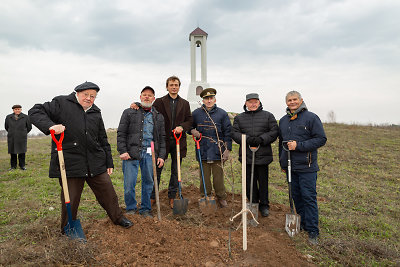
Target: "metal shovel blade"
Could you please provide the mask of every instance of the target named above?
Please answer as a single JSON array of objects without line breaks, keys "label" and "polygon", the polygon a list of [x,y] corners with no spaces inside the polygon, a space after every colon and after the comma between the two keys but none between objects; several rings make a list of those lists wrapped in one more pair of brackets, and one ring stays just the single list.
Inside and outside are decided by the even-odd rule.
[{"label": "metal shovel blade", "polygon": [[183,199],[174,199],[173,206],[173,214],[176,215],[183,215],[187,212],[188,206],[188,199],[187,199],[181,198]]},{"label": "metal shovel blade", "polygon": [[[249,201],[247,204],[246,202],[247,208],[253,213],[253,217],[249,212],[247,216],[248,222],[248,224],[254,227],[257,227],[258,225],[258,223],[256,221],[258,221],[258,217],[259,203],[251,203],[250,205]],[[255,220],[253,218],[254,215]]]},{"label": "metal shovel blade", "polygon": [[202,213],[211,213],[216,211],[217,209],[217,207],[216,200],[209,197],[205,198],[199,199],[199,207]]},{"label": "metal shovel blade", "polygon": [[82,228],[81,223],[79,219],[75,220],[72,220],[72,222],[68,222],[66,226],[64,227],[64,231],[67,236],[72,239],[78,239],[81,241],[86,242],[86,238]]},{"label": "metal shovel blade", "polygon": [[289,236],[292,237],[300,232],[300,215],[294,214],[290,213],[292,214],[286,214],[286,216],[285,229]]}]

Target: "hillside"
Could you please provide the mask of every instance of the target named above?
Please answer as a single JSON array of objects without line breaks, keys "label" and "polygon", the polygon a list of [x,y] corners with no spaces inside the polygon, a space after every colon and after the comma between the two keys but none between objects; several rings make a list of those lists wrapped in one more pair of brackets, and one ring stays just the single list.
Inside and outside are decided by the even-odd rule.
[{"label": "hillside", "polygon": [[[324,124],[329,142],[320,150],[319,159],[321,170],[318,177],[318,195],[320,214],[321,239],[318,247],[309,247],[306,235],[302,233],[291,240],[284,231],[285,214],[289,211],[287,197],[287,186],[277,160],[277,142],[273,143],[274,161],[270,166],[270,189],[271,215],[267,218],[260,218],[260,226],[249,228],[248,251],[242,252],[241,229],[236,231],[241,219],[231,223],[228,218],[240,211],[240,166],[237,160],[238,145],[234,145],[232,159],[225,165],[226,185],[229,192],[228,208],[219,210],[214,214],[200,214],[197,203],[199,179],[197,163],[194,156],[194,142],[189,138],[188,153],[182,164],[183,195],[190,200],[189,212],[183,217],[174,217],[166,205],[166,189],[168,185],[169,162],[163,173],[161,188],[162,222],[152,219],[144,219],[137,215],[129,216],[136,224],[128,230],[112,225],[95,199],[90,189],[85,187],[78,213],[89,242],[82,244],[70,241],[59,235],[59,181],[47,178],[50,146],[50,137],[30,138],[28,142],[27,165],[28,170],[8,172],[9,158],[6,141],[0,140],[0,265],[57,265],[61,264],[118,266],[122,265],[157,266],[175,265],[180,266],[270,266],[343,265],[348,266],[373,265],[388,266],[400,264],[400,193],[399,189],[400,127],[380,127],[334,124]],[[116,147],[116,132],[111,130],[108,134],[113,151],[115,170],[112,179],[118,195],[121,207],[125,206],[123,199],[123,177]]]}]

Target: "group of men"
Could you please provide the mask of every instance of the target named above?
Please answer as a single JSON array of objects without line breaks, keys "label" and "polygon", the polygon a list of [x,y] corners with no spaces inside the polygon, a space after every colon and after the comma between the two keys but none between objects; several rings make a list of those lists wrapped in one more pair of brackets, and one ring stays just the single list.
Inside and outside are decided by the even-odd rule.
[{"label": "group of men", "polygon": [[[233,127],[226,111],[216,106],[216,97],[217,91],[213,88],[204,89],[200,95],[203,105],[191,113],[188,101],[178,95],[181,83],[178,77],[172,76],[166,80],[167,95],[155,99],[155,90],[149,86],[144,87],[140,94],[140,102],[136,102],[123,111],[117,131],[117,149],[120,155],[124,177],[124,197],[127,214],[133,214],[137,212],[145,217],[151,217],[151,207],[155,202],[151,143],[153,142],[156,161],[158,185],[166,158],[171,158],[171,167],[168,190],[169,205],[172,209],[178,190],[177,147],[176,136],[180,135],[180,161],[186,156],[187,148],[186,133],[200,140],[200,159],[204,171],[205,189],[210,193],[214,190],[218,205],[222,208],[227,206],[223,167],[224,162],[228,160],[232,146],[232,139],[239,144],[239,161],[246,156],[247,170],[246,176],[247,182],[246,195],[251,203],[259,203],[260,214],[265,217],[269,215],[268,182],[268,167],[273,159],[271,144],[279,137],[279,157],[282,170],[287,172],[287,154],[282,141],[287,141],[287,149],[291,150],[292,172],[292,191],[297,212],[301,217],[301,229],[307,231],[311,242],[315,243],[319,234],[318,223],[318,209],[316,197],[317,163],[317,149],[325,144],[326,138],[321,121],[314,113],[308,111],[300,93],[291,90],[286,96],[287,114],[280,119],[279,126],[273,114],[264,110],[257,93],[246,94],[243,112],[234,118]],[[26,126],[25,135],[31,128],[29,120],[45,134],[49,134],[52,129],[57,134],[66,133],[63,143],[65,163],[72,210],[72,218],[76,218],[81,195],[85,181],[92,189],[98,201],[113,222],[127,228],[134,224],[124,216],[110,178],[114,167],[111,151],[100,110],[94,103],[100,88],[94,83],[86,82],[77,86],[74,92],[66,96],[57,96],[52,101],[36,105],[29,110],[29,116],[18,114],[18,106],[13,106],[14,114],[7,116],[6,125],[9,135],[13,135],[10,125],[24,122]],[[49,177],[61,179],[56,144],[52,143]],[[135,190],[139,167],[141,171],[141,204],[137,204]],[[10,150],[9,138],[9,152],[11,156],[11,169],[16,167],[15,154],[22,154],[26,152],[26,139],[24,150]],[[67,223],[67,215],[61,188],[62,214],[61,231]],[[250,201],[250,180],[252,162],[254,166],[253,196]],[[246,134],[246,155],[241,155],[241,135]],[[254,163],[250,147],[257,147]],[[20,168],[25,169],[24,156],[20,156]],[[203,183],[201,179],[200,192],[204,197]]]}]

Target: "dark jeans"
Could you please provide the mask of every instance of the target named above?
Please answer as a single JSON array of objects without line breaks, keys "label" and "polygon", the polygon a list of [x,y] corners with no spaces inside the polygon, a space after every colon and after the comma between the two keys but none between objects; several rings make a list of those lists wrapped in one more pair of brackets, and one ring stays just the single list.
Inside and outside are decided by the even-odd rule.
[{"label": "dark jeans", "polygon": [[[252,203],[259,203],[259,209],[265,208],[269,208],[268,185],[268,165],[255,165],[254,167],[253,190]],[[246,164],[246,195],[248,200],[250,201],[250,196],[251,174],[251,164]]]},{"label": "dark jeans", "polygon": [[291,179],[292,185],[291,184],[293,198],[295,205],[296,211],[301,217],[301,225],[303,229],[309,233],[309,235],[314,237],[319,235],[318,220],[319,220],[318,215],[317,194],[316,190],[317,172],[300,172],[292,171],[292,175]]},{"label": "dark jeans", "polygon": [[[68,186],[72,215],[72,219],[76,220],[78,208],[80,202],[81,196],[85,181],[89,186],[92,190],[97,200],[107,213],[109,217],[113,222],[114,224],[118,224],[123,216],[121,208],[119,207],[118,198],[112,184],[110,176],[105,172],[94,177],[82,178],[67,178],[67,182]],[[63,190],[61,190],[61,230],[64,234],[64,228],[67,224],[68,220]],[[60,185],[62,185],[61,177],[59,180]]]},{"label": "dark jeans", "polygon": [[[25,153],[20,153],[22,154],[18,154],[19,167],[25,167]],[[16,168],[17,166],[17,154],[10,154],[11,156],[10,165],[11,163],[11,168]]]},{"label": "dark jeans", "polygon": [[[168,189],[168,197],[171,199],[175,199],[176,195],[178,191],[178,180],[177,159],[176,146],[175,139],[172,143],[172,140],[170,143],[169,152],[171,160],[171,171],[169,184]],[[157,167],[157,179],[158,185],[159,187],[161,176],[161,175],[164,165],[160,168]],[[155,191],[153,186],[153,190],[151,194],[151,199],[155,199]],[[180,158],[180,163],[182,163],[182,158]]]}]

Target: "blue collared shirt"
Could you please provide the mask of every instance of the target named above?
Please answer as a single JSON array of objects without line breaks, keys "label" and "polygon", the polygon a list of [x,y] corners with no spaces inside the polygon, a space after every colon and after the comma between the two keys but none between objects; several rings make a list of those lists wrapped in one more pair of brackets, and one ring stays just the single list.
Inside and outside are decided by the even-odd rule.
[{"label": "blue collared shirt", "polygon": [[151,110],[150,112],[145,112],[144,116],[143,133],[143,140],[142,145],[143,149],[147,149],[146,148],[151,146],[151,142],[153,139],[153,133],[154,125],[153,118]]}]

